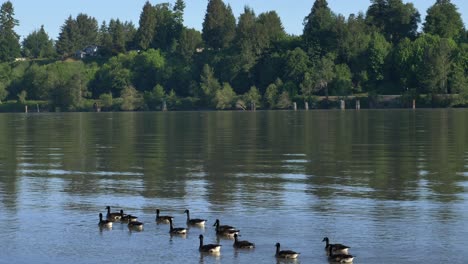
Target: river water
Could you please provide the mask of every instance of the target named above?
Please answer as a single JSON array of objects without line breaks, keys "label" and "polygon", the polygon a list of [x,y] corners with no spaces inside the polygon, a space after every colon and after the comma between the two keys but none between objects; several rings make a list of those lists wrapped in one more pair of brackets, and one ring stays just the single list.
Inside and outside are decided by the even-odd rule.
[{"label": "river water", "polygon": [[[302,253],[294,263],[328,263],[322,240],[326,235],[334,243],[342,243],[351,247],[350,253],[356,256],[353,263],[467,263],[465,256],[468,237],[468,110],[393,110],[210,112],[0,114],[0,214],[2,245],[0,249],[0,263],[284,263],[274,258],[276,241],[284,248]],[[138,216],[145,229],[140,232],[130,231],[125,224],[115,223],[111,230],[98,228],[98,213],[105,214],[108,204],[114,212],[120,210]],[[191,217],[208,219],[206,228],[190,228],[186,236],[170,236],[168,225],[155,223],[155,211],[158,207],[163,215],[173,215],[175,227],[185,227],[185,209],[190,209]],[[230,239],[217,237],[213,225],[216,219],[240,229],[241,239],[256,243],[255,250],[235,250]],[[222,248],[219,256],[199,254],[199,234],[205,235],[205,243],[220,243]]]}]

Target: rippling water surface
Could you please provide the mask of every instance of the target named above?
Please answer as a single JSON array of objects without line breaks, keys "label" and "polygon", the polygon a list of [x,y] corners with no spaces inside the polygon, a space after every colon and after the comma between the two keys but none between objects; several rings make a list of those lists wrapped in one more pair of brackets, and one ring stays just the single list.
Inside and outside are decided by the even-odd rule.
[{"label": "rippling water surface", "polygon": [[[283,248],[301,252],[299,259],[291,263],[328,263],[322,241],[326,235],[333,242],[351,246],[350,253],[356,256],[354,263],[466,263],[465,255],[468,239],[468,110],[387,110],[378,111],[240,112],[89,113],[53,114],[0,114],[0,221],[3,225],[0,263],[284,263],[274,258],[275,243],[280,242]],[[115,222],[112,230],[98,228],[98,215],[109,204],[113,211],[122,210],[136,216],[145,224],[142,232],[129,231],[126,225]],[[185,226],[185,208],[190,209],[192,218],[204,218],[209,221],[205,228],[190,228],[186,237],[170,236],[169,225],[155,223],[155,208],[174,217],[176,226]],[[223,224],[233,225],[241,230],[242,239],[256,243],[256,250],[234,250],[231,240],[217,237],[212,225],[218,217]],[[198,252],[198,234],[205,235],[205,243],[220,243],[222,248],[220,256],[204,255]]]}]

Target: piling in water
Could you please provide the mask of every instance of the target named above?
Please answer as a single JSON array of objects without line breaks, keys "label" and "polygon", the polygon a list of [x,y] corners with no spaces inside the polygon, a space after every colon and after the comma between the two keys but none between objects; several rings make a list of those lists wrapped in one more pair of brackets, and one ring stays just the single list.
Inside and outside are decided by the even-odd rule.
[{"label": "piling in water", "polygon": [[293,102],[293,107],[294,111],[297,111],[297,103],[295,102]]},{"label": "piling in water", "polygon": [[340,108],[341,110],[345,110],[345,101],[344,100],[340,100]]},{"label": "piling in water", "polygon": [[309,110],[309,107],[308,102],[305,102],[305,110]]},{"label": "piling in water", "polygon": [[356,100],[356,110],[360,110],[360,101],[358,100]]},{"label": "piling in water", "polygon": [[415,99],[413,99],[412,104],[412,108],[415,109],[416,109],[416,104]]}]

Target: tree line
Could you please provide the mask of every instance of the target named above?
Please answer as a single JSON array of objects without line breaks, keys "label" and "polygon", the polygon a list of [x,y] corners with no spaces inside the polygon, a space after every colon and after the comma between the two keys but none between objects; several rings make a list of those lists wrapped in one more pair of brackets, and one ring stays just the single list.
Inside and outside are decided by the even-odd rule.
[{"label": "tree line", "polygon": [[[363,95],[370,98],[380,95],[400,95],[404,98],[425,98],[433,105],[437,105],[437,95],[454,95],[449,104],[456,106],[468,106],[468,33],[456,6],[449,0],[437,0],[427,11],[427,15],[423,23],[419,12],[412,3],[405,3],[401,0],[371,0],[367,12],[345,16],[332,12],[326,0],[316,0],[304,20],[303,34],[298,36],[285,33],[280,17],[274,10],[258,14],[247,6],[236,20],[231,8],[221,0],[208,0],[202,31],[186,27],[183,20],[185,1],[178,0],[174,3],[144,4],[137,27],[131,22],[112,19],[99,25],[97,19],[81,13],[75,17],[69,16],[62,26],[57,40],[50,39],[43,26],[26,36],[21,42],[14,29],[20,22],[14,18],[14,8],[9,0],[0,7],[0,101],[13,100],[24,103],[29,100],[44,101],[51,106],[73,111],[88,109],[93,102],[99,102],[103,108],[111,110],[159,110],[163,105],[170,109],[247,109],[251,104],[264,109],[285,109],[291,107],[293,101],[308,102],[315,107],[328,106],[328,96]],[[77,58],[77,52],[91,46],[97,52]],[[422,31],[417,30],[422,22]]]}]

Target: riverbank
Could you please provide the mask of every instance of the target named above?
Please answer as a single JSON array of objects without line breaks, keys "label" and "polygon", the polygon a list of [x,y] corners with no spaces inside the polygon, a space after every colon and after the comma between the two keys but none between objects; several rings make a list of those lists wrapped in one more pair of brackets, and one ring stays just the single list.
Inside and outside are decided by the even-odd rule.
[{"label": "riverbank", "polygon": [[[363,95],[353,95],[351,96],[329,96],[328,98],[324,96],[315,96],[306,101],[301,98],[295,98],[289,107],[281,109],[270,109],[273,110],[281,110],[328,109],[384,109],[407,108],[413,108],[413,103],[415,108],[459,108],[468,107],[468,100],[459,95],[421,95],[414,97],[403,95],[377,95],[373,96]],[[53,105],[47,101],[26,101],[22,103],[15,101],[8,101],[0,103],[0,113],[31,112],[95,112],[99,111],[108,112],[116,112],[121,111],[122,100],[117,97],[111,104],[96,100],[88,99],[83,101],[81,107],[74,109],[69,109],[62,107]],[[196,99],[185,98],[171,104],[166,104],[166,111],[187,111],[210,110],[216,109],[207,109],[199,106]],[[134,111],[149,111],[143,105]],[[267,110],[261,107],[256,106],[256,110]],[[230,110],[252,110],[239,108]],[[163,106],[161,106],[161,111],[163,110]]]}]

